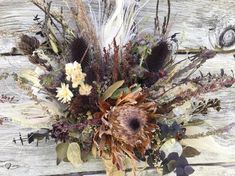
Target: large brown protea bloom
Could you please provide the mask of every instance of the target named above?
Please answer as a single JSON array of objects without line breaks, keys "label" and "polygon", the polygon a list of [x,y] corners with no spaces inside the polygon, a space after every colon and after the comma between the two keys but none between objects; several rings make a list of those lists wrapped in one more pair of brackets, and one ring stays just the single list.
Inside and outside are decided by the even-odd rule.
[{"label": "large brown protea bloom", "polygon": [[154,118],[154,114],[156,107],[155,102],[146,102],[146,96],[140,88],[136,91],[128,94],[123,94],[114,102],[99,102],[99,107],[101,111],[99,114],[102,120],[102,125],[98,128],[94,137],[94,142],[98,150],[100,156],[107,156],[111,157],[112,161],[118,169],[124,169],[123,161],[127,155],[133,162],[137,159],[135,155],[134,150],[138,150],[143,156],[148,147],[149,149],[151,144],[151,139],[153,138],[153,134],[158,128],[155,122]]}]

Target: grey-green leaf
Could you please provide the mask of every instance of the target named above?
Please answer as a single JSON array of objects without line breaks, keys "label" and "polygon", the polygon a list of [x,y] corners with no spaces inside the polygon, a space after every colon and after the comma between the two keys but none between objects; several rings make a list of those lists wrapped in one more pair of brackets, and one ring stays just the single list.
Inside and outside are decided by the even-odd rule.
[{"label": "grey-green leaf", "polygon": [[183,148],[183,151],[182,156],[187,157],[192,157],[196,156],[200,154],[200,152],[194,148],[189,146],[185,146],[187,147]]},{"label": "grey-green leaf", "polygon": [[167,165],[168,171],[170,172],[174,171],[174,170],[176,167],[176,161],[174,160],[172,160],[168,162]]},{"label": "grey-green leaf", "polygon": [[79,164],[83,163],[83,162],[81,158],[81,152],[79,144],[75,142],[71,143],[70,143],[68,147],[67,153],[67,157],[70,162],[75,166],[78,166]]},{"label": "grey-green leaf", "polygon": [[124,88],[117,89],[112,95],[110,98],[112,99],[116,99],[122,94],[120,93],[124,93],[127,94],[131,92],[131,91],[128,87],[124,87]]},{"label": "grey-green leaf", "polygon": [[61,143],[56,146],[57,162],[56,160],[57,165],[61,163],[60,162],[64,160],[64,158],[65,160],[67,156],[67,152],[69,144],[70,143]]},{"label": "grey-green leaf", "polygon": [[121,87],[124,83],[124,80],[120,80],[122,81],[118,81],[113,84],[106,90],[101,98],[102,101],[104,101],[111,97],[115,91]]}]

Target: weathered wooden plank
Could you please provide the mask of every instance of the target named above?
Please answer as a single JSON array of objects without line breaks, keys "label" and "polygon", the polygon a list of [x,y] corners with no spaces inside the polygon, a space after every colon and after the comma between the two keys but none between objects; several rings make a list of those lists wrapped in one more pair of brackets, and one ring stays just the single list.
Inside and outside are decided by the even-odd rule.
[{"label": "weathered wooden plank", "polygon": [[[54,149],[55,145],[53,142],[47,143],[40,143],[38,148],[33,145],[27,145],[22,147],[20,144],[15,145],[11,142],[12,138],[18,136],[18,131],[25,135],[33,129],[24,128],[10,123],[5,123],[0,129],[0,146],[2,147],[0,151],[0,156],[3,156],[0,163],[3,167],[6,163],[12,163],[12,169],[0,168],[0,173],[15,175],[19,174],[36,175],[40,172],[40,175],[44,175],[68,173],[79,171],[86,171],[89,167],[89,171],[96,170],[102,170],[103,168],[101,162],[88,163],[84,165],[78,170],[73,168],[68,164],[63,164],[57,167],[55,164],[55,151]],[[190,163],[200,163],[205,161],[208,162],[234,161],[235,159],[232,154],[235,150],[235,142],[234,129],[225,135],[220,136],[210,137],[187,141],[190,145],[198,149],[202,154],[196,158],[190,159]],[[207,116],[201,118],[205,119],[208,125],[204,127],[200,127],[200,132],[210,129],[222,127],[235,122],[233,117],[235,108],[234,96],[230,96],[235,94],[235,88],[228,88],[230,89],[225,89],[215,94],[211,94],[211,97],[217,97],[222,99],[222,105],[223,109],[220,113],[212,112]],[[226,67],[229,62],[229,67],[227,71],[235,67],[235,63],[232,57],[225,56],[226,60],[225,61],[224,56],[219,56],[214,59],[209,61],[202,69],[206,71],[210,70],[216,72],[222,67]],[[233,167],[226,168],[218,166],[219,167],[201,167],[196,167],[196,174],[206,173],[209,169],[211,173],[217,173],[216,175],[223,173],[233,173]],[[21,66],[13,65],[11,61],[6,60],[17,59],[17,57],[8,57],[4,59],[6,63],[2,62],[1,66],[5,65],[4,70],[12,71],[12,68],[16,67],[16,71],[22,67],[26,68],[30,65],[22,58],[20,62]],[[20,103],[25,102],[30,103],[29,99],[27,101],[27,97],[21,97]],[[7,105],[1,104],[1,110],[3,107],[3,113],[7,107]],[[24,93],[19,89],[14,89],[18,92]],[[229,153],[225,144],[229,145]],[[228,139],[224,140],[225,136],[230,136]],[[4,89],[7,93],[10,90]],[[3,154],[7,152],[7,156]]]},{"label": "weathered wooden plank", "polygon": [[[73,168],[70,164],[63,163],[62,165],[56,167],[55,160],[55,145],[53,141],[47,143],[41,142],[38,147],[31,145],[22,146],[11,142],[13,137],[17,137],[19,132],[25,135],[32,130],[15,124],[11,122],[4,122],[0,129],[0,175],[33,175],[50,175],[88,171],[103,171],[102,163],[95,161],[91,163],[87,163],[78,169]],[[181,43],[181,47],[191,47],[210,46],[208,39],[208,29],[214,26],[218,19],[225,15],[225,20],[231,19],[235,17],[235,1],[231,0],[194,0],[190,1],[184,0],[172,0],[172,29],[170,33],[181,32],[179,38]],[[0,0],[0,53],[9,52],[12,47],[16,46],[14,35],[18,36],[24,32],[31,31],[33,22],[33,16],[42,13],[27,0],[18,0],[6,1]],[[192,140],[185,140],[185,142],[198,149],[202,154],[189,160],[193,164],[209,162],[234,162],[235,158],[234,154],[235,150],[235,131],[234,127],[225,134],[217,136],[213,136]],[[222,101],[222,111],[218,112],[211,111],[207,116],[201,116],[206,122],[206,124],[190,130],[188,132],[193,133],[200,132],[222,127],[235,122],[234,116],[235,110],[235,90],[233,86],[232,88],[222,90],[217,93],[208,94],[207,97],[219,97]],[[7,81],[0,81],[0,93],[7,93],[10,95],[15,95],[19,100],[18,104],[25,105],[33,105],[27,108],[27,113],[32,117],[37,106],[26,96],[25,91],[19,90],[12,79],[7,79]],[[220,55],[204,64],[201,70],[205,72],[209,71],[214,73],[219,72],[220,68],[225,68],[226,73],[235,68],[235,61],[232,53],[227,55]],[[19,72],[23,69],[35,67],[29,63],[25,57],[0,57],[0,72]],[[234,165],[227,167],[218,166],[195,166],[195,171],[194,175],[235,175],[235,170]],[[153,24],[153,20],[155,13],[155,0],[151,0],[141,14],[149,18],[146,21],[145,26],[151,28]],[[15,111],[11,104],[0,104],[0,113],[7,114],[7,111]],[[163,5],[160,9],[160,14],[166,13],[166,1],[160,0]],[[53,0],[59,7],[62,3],[58,1]],[[12,164],[9,170],[5,167]]]},{"label": "weathered wooden plank", "polygon": [[[171,28],[171,34],[174,34],[176,32],[180,32],[179,39],[181,43],[180,47],[193,47],[210,46],[208,38],[209,27],[210,28],[214,27],[219,21],[229,21],[234,24],[235,20],[235,10],[235,1],[231,0],[204,0],[206,1],[198,0],[189,1],[185,0],[172,0],[171,21],[170,20]],[[3,1],[0,2],[0,33],[7,35],[14,34],[18,35],[23,32],[27,32],[31,29],[33,29],[32,24],[36,24],[33,20],[33,16],[37,14],[43,18],[43,14],[39,11],[40,10],[27,0],[23,0]],[[149,0],[148,4],[143,9],[140,15],[140,20],[144,16],[142,23],[145,30],[149,30],[153,29],[153,20],[155,16],[155,8],[156,0]],[[160,16],[160,20],[163,21],[163,16],[166,15],[167,8],[166,1],[160,0],[160,7],[159,12]],[[67,7],[62,0],[52,0],[55,7],[64,6],[66,9]]]}]

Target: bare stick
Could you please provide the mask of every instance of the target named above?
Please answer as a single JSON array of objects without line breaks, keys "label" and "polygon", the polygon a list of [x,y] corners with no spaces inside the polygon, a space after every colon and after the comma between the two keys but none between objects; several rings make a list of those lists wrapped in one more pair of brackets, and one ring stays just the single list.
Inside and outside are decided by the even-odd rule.
[{"label": "bare stick", "polygon": [[154,30],[154,36],[158,30],[159,32],[159,20],[158,16],[159,4],[159,0],[157,0],[156,9],[156,14],[154,20],[154,27],[155,25]]},{"label": "bare stick", "polygon": [[170,20],[171,6],[170,0],[166,1],[168,2],[168,13],[166,23],[166,30],[167,28]]}]

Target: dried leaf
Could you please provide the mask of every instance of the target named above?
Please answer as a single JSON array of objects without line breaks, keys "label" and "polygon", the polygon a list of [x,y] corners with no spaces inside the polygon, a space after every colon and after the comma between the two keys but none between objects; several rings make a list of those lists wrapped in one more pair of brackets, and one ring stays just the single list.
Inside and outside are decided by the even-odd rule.
[{"label": "dried leaf", "polygon": [[167,165],[167,166],[169,173],[173,171],[174,171],[174,170],[176,167],[176,161],[174,160],[172,160],[168,162]]},{"label": "dried leaf", "polygon": [[91,151],[94,158],[96,159],[97,157],[97,149],[95,144],[93,144],[92,147],[92,151]]},{"label": "dried leaf", "polygon": [[127,87],[123,87],[125,88],[121,88],[117,90],[116,90],[110,98],[112,99],[116,99],[123,93],[127,94],[131,92],[131,90]]},{"label": "dried leaf", "polygon": [[31,55],[33,54],[33,50],[34,52],[38,47],[39,49],[40,43],[37,39],[36,37],[31,37],[27,35],[22,35],[20,39],[21,39],[19,43],[19,47],[21,51],[24,51],[22,52],[26,55]]},{"label": "dried leaf", "polygon": [[59,52],[59,50],[55,41],[55,37],[51,34],[49,34],[49,41],[52,49],[55,54],[58,54]]},{"label": "dried leaf", "polygon": [[121,87],[124,83],[124,80],[120,80],[122,81],[118,81],[113,84],[106,90],[101,98],[102,101],[104,101],[111,97],[115,91]]},{"label": "dried leaf", "polygon": [[205,123],[205,120],[201,119],[193,119],[189,121],[187,125],[190,126],[197,126],[201,125]]},{"label": "dried leaf", "polygon": [[61,143],[56,146],[57,162],[56,160],[57,165],[59,165],[61,161],[65,160],[67,156],[67,152],[69,144],[70,143]]},{"label": "dried leaf", "polygon": [[118,170],[116,166],[116,165],[113,164],[111,159],[104,159],[103,157],[104,166],[105,164],[106,175],[109,176],[125,176],[125,172],[121,170]]},{"label": "dried leaf", "polygon": [[75,166],[79,166],[82,162],[83,163],[82,159],[81,158],[81,152],[79,144],[75,142],[71,143],[70,143],[68,147],[67,153],[67,157],[70,162]]},{"label": "dried leaf", "polygon": [[200,152],[194,148],[189,146],[185,146],[187,147],[183,148],[183,151],[182,156],[187,157],[193,157],[201,154],[200,153]]},{"label": "dried leaf", "polygon": [[190,166],[185,166],[184,170],[185,174],[190,175],[194,173],[194,169]]}]

